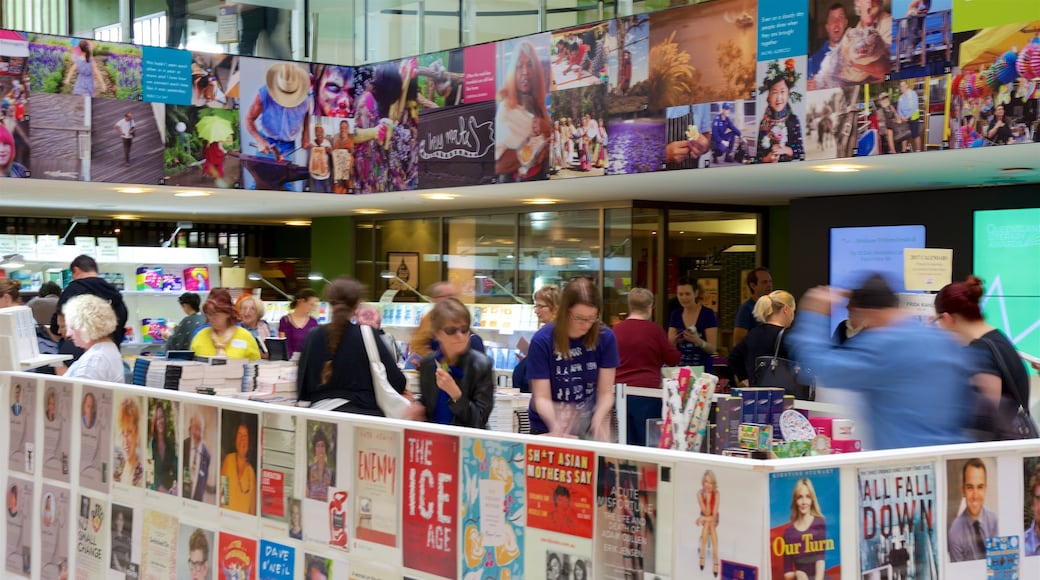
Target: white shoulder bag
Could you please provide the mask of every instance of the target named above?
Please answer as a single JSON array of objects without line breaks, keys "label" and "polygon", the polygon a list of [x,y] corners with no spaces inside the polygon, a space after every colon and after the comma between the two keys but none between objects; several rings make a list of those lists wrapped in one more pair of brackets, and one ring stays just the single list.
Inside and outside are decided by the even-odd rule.
[{"label": "white shoulder bag", "polygon": [[377,403],[385,416],[393,418],[402,418],[411,404],[409,400],[396,391],[390,384],[375,341],[375,337],[372,328],[366,325],[360,325],[371,372],[373,385]]}]

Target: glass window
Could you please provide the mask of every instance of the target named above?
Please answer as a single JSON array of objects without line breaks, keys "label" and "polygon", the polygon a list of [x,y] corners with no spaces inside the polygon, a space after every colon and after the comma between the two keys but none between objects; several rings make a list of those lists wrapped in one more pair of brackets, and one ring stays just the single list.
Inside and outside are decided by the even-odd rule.
[{"label": "glass window", "polygon": [[587,276],[599,281],[601,248],[600,243],[600,212],[595,210],[573,210],[569,211],[537,211],[520,214],[519,237],[520,255],[518,293],[522,296],[529,296],[537,289],[547,284],[565,285],[572,277]]},{"label": "glass window", "polygon": [[[603,289],[604,318],[610,326],[623,319],[627,312],[627,293],[633,285],[633,214],[646,212],[648,210],[634,210],[630,208],[606,209],[604,214]],[[658,212],[652,211],[655,220]]]},{"label": "glass window", "polygon": [[517,296],[516,289],[516,213],[473,216],[446,219],[447,242],[445,254],[448,277],[461,291],[460,298],[465,302],[513,304],[519,302],[530,303],[530,294]]},{"label": "glass window", "polygon": [[[425,289],[432,284],[443,279],[441,268],[441,218],[426,218],[390,220],[377,223],[374,234],[373,270],[377,277],[370,289],[371,299],[377,299],[385,290],[393,288],[400,290],[394,300],[418,300],[414,293],[419,292],[425,294]],[[384,274],[392,277],[383,278]]]}]

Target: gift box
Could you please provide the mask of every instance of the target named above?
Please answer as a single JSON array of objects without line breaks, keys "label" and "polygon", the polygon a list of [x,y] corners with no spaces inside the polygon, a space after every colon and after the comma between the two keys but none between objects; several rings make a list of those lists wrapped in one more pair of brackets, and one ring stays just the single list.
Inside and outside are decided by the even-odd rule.
[{"label": "gift box", "polygon": [[862,449],[861,440],[857,439],[835,440],[831,439],[831,453],[834,454],[860,452]]},{"label": "gift box", "polygon": [[139,291],[146,291],[148,290],[161,291],[163,283],[163,268],[160,266],[143,266],[136,269],[136,289]]},{"label": "gift box", "polygon": [[148,343],[159,342],[163,342],[165,333],[168,329],[166,318],[144,318],[141,322],[141,330],[142,342]]},{"label": "gift box", "polygon": [[200,291],[210,291],[210,286],[209,269],[205,266],[196,266],[183,269],[183,276],[184,286],[186,290],[195,292]]},{"label": "gift box", "polygon": [[834,441],[853,439],[854,424],[853,420],[829,417],[811,417],[809,420],[816,432],[830,438]]}]

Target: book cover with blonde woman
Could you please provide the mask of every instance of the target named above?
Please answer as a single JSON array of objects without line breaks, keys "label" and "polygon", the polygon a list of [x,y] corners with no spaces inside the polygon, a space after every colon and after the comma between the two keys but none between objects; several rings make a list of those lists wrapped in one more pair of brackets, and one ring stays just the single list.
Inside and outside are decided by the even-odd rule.
[{"label": "book cover with blonde woman", "polygon": [[770,477],[770,550],[772,578],[788,580],[838,580],[841,576],[840,541],[840,492],[839,469],[823,469],[772,473]]}]

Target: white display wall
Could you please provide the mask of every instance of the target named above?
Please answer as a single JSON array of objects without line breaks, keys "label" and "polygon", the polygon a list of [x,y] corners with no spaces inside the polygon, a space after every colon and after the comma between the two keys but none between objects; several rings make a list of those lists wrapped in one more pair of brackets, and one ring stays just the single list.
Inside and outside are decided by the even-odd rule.
[{"label": "white display wall", "polygon": [[[1024,555],[1024,533],[1035,516],[1024,485],[1040,464],[1040,442],[950,446],[772,461],[761,461],[454,428],[333,413],[178,392],[64,379],[25,373],[0,373],[0,391],[7,405],[0,427],[8,459],[2,478],[7,501],[5,525],[0,528],[4,577],[59,578],[189,578],[192,570],[212,579],[300,579],[312,566],[334,578],[465,578],[654,578],[699,579],[724,578],[779,579],[797,567],[833,579],[934,578],[983,578],[1014,570],[1019,578],[1040,578],[1040,556]],[[983,506],[988,558],[951,562],[951,553],[967,553],[949,528],[964,508]],[[963,473],[970,473],[970,491],[960,485]],[[715,534],[705,516],[718,513]]]}]

